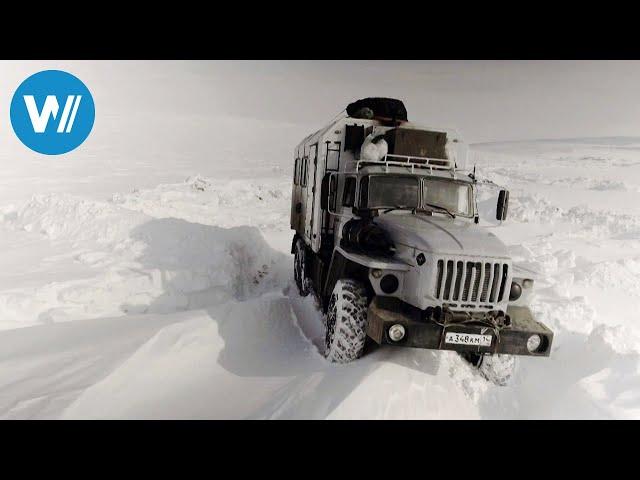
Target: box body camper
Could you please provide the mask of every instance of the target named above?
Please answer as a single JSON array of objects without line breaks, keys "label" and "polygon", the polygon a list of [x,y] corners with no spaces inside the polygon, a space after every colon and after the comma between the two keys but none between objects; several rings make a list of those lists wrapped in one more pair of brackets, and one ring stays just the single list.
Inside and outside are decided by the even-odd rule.
[{"label": "box body camper", "polygon": [[[343,115],[301,141],[294,150],[291,214],[295,281],[301,295],[316,294],[326,319],[326,358],[338,362],[349,362],[363,354],[367,340],[379,344],[457,351],[498,383],[505,382],[516,355],[549,356],[553,333],[534,319],[526,305],[534,280],[516,276],[505,245],[499,239],[478,224],[475,175],[466,170],[466,146],[456,130],[426,127],[409,122],[403,102],[394,99],[368,98],[350,104]],[[506,218],[509,194],[505,189],[498,195],[497,216],[500,221]]]}]

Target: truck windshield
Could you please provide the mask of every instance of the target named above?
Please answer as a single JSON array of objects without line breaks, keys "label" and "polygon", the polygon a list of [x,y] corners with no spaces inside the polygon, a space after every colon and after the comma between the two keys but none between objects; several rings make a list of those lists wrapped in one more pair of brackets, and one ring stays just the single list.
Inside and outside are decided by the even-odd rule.
[{"label": "truck windshield", "polygon": [[456,215],[468,217],[472,217],[472,198],[470,185],[464,183],[451,180],[443,179],[425,178],[423,181],[423,203],[426,209],[431,205],[438,206],[447,210]]},{"label": "truck windshield", "polygon": [[419,205],[419,182],[416,177],[384,174],[386,175],[371,175],[362,179],[360,197],[360,205],[370,208],[417,208]]}]

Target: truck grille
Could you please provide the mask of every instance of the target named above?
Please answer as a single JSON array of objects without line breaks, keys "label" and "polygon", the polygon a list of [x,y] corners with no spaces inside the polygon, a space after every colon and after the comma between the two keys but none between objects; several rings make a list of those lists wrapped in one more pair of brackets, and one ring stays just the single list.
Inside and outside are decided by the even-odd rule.
[{"label": "truck grille", "polygon": [[475,308],[480,307],[491,308],[492,304],[501,302],[504,298],[509,272],[509,265],[505,263],[449,259],[440,259],[437,263],[435,297],[448,303],[452,306],[458,306],[462,308]]}]

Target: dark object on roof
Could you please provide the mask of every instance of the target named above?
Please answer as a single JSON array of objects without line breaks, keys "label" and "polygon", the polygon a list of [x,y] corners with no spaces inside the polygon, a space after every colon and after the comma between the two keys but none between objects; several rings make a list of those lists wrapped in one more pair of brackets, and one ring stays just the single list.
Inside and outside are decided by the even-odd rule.
[{"label": "dark object on roof", "polygon": [[395,128],[385,132],[385,138],[388,144],[389,154],[423,157],[439,159],[447,159],[446,149],[447,137],[446,132],[440,132],[412,129]]},{"label": "dark object on roof", "polygon": [[353,117],[361,119],[371,119],[375,116],[373,110],[367,107],[363,107],[356,112],[354,113]]},{"label": "dark object on roof", "polygon": [[369,109],[373,111],[374,118],[376,117],[390,119],[398,121],[407,121],[407,111],[402,101],[396,99],[375,97],[371,97],[358,100],[349,104],[346,109],[348,116],[356,118],[361,118],[357,116],[364,109]]}]

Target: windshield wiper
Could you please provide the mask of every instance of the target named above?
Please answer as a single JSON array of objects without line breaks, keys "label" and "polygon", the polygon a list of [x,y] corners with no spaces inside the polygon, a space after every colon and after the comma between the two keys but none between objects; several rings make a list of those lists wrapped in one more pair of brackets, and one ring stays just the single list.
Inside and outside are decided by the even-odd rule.
[{"label": "windshield wiper", "polygon": [[418,208],[416,207],[410,207],[406,205],[396,205],[396,206],[383,210],[383,214],[384,212],[385,214],[395,210],[409,210],[414,211]]},{"label": "windshield wiper", "polygon": [[426,203],[425,205],[432,208],[442,211],[448,214],[450,217],[455,219],[456,217],[456,215],[449,210],[444,207],[438,205]]}]

